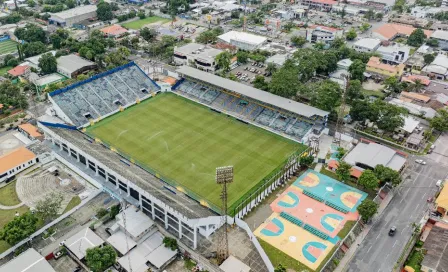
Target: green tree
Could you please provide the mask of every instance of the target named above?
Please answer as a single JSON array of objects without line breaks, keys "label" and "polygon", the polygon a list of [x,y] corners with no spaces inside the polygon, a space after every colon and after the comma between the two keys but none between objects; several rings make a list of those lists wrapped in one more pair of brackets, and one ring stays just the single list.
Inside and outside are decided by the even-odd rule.
[{"label": "green tree", "polygon": [[65,3],[66,6],[70,9],[74,8],[76,5],[76,4],[75,0],[66,0]]},{"label": "green tree", "polygon": [[230,53],[226,51],[224,51],[216,56],[215,59],[217,66],[225,72],[226,72],[230,71],[231,57]]},{"label": "green tree", "polygon": [[29,57],[41,54],[47,51],[47,49],[45,45],[41,42],[40,41],[38,42],[32,42],[23,44],[22,49],[23,47],[23,52],[25,56],[25,57]]},{"label": "green tree", "polygon": [[366,32],[371,26],[371,25],[367,23],[363,23],[359,28],[362,33]]},{"label": "green tree", "polygon": [[440,109],[437,111],[437,115],[432,119],[431,118],[430,125],[431,127],[441,132],[445,132],[448,131],[448,111],[445,109]]},{"label": "green tree", "polygon": [[276,268],[275,267],[274,272],[285,272],[287,271],[286,266],[285,268],[282,264],[278,264]]},{"label": "green tree", "polygon": [[326,45],[324,42],[320,41],[318,42],[316,42],[313,47],[315,48],[313,49],[320,50],[324,50]]},{"label": "green tree", "polygon": [[365,18],[369,21],[373,20],[375,16],[375,14],[373,10],[371,9],[370,9],[365,13],[364,18]]},{"label": "green tree", "polygon": [[349,40],[354,40],[357,36],[356,30],[353,28],[352,28],[347,32],[345,33],[346,39]]},{"label": "green tree", "polygon": [[120,206],[121,205],[115,205],[111,207],[110,212],[110,218],[113,219],[119,214]]},{"label": "green tree", "polygon": [[266,71],[272,74],[276,72],[278,68],[277,68],[276,64],[272,63],[268,63],[266,69]]},{"label": "green tree", "polygon": [[204,44],[208,43],[212,43],[217,41],[217,37],[223,33],[223,29],[219,27],[218,27],[211,30],[208,30],[201,33],[196,37],[195,41],[199,43],[204,43]]},{"label": "green tree", "polygon": [[40,57],[38,65],[41,70],[44,74],[48,74],[53,73],[57,71],[57,61],[55,55],[54,57],[52,53],[46,53],[48,54],[44,54]]},{"label": "green tree", "polygon": [[422,57],[424,58],[424,62],[425,64],[429,64],[433,62],[435,58],[436,57],[432,54],[426,54]]},{"label": "green tree", "polygon": [[357,80],[351,80],[349,81],[349,85],[346,91],[346,98],[348,103],[351,104],[355,101],[363,97],[362,92],[362,86],[361,81],[356,79]]},{"label": "green tree", "polygon": [[290,40],[293,45],[298,47],[302,47],[307,41],[305,37],[301,36],[292,36]]},{"label": "green tree", "polygon": [[177,240],[175,238],[165,237],[164,236],[163,242],[165,247],[167,247],[174,251],[178,249],[178,247]]},{"label": "green tree", "polygon": [[390,168],[383,165],[378,165],[374,168],[374,172],[377,178],[383,183],[387,183],[391,184],[395,186],[399,184],[401,182],[401,178],[400,174],[396,171]]},{"label": "green tree", "polygon": [[383,19],[384,15],[384,14],[380,12],[375,14],[375,18],[377,21],[381,21]]},{"label": "green tree", "polygon": [[368,222],[376,213],[378,209],[378,204],[377,204],[373,201],[367,198],[363,200],[363,201],[358,207],[357,209],[362,218],[362,219],[364,222]]},{"label": "green tree", "polygon": [[340,160],[343,158],[346,153],[346,150],[343,148],[342,147],[338,147],[337,150],[336,158]]},{"label": "green tree", "polygon": [[40,42],[45,43],[46,41],[46,36],[45,32],[40,26],[28,23],[25,27],[21,28],[20,27],[15,29],[14,34],[18,39],[23,40],[29,43],[34,42]]},{"label": "green tree", "polygon": [[333,111],[336,107],[340,105],[341,95],[341,89],[338,83],[328,80],[324,80],[317,85],[317,88],[311,99],[311,105],[323,110],[328,111]]},{"label": "green tree", "polygon": [[396,0],[394,4],[392,9],[395,11],[397,11],[399,13],[403,13],[405,10],[406,4],[406,0]]},{"label": "green tree", "polygon": [[146,15],[144,11],[139,11],[137,15],[139,18],[140,19],[145,19],[146,17]]},{"label": "green tree", "polygon": [[267,91],[269,87],[267,82],[265,81],[265,77],[261,75],[257,75],[254,80],[253,82],[253,86],[258,89],[262,90]]},{"label": "green tree", "polygon": [[19,64],[19,60],[15,58],[11,58],[13,59],[8,60],[7,65],[8,66],[14,67],[18,65]]},{"label": "green tree", "polygon": [[7,64],[11,59],[15,59],[15,57],[13,55],[9,54],[5,56],[3,60],[3,64],[4,66],[8,66],[8,64]]},{"label": "green tree", "polygon": [[110,4],[106,2],[102,1],[100,1],[97,5],[97,16],[99,20],[103,21],[107,21],[113,19],[114,16],[112,12],[112,8]]},{"label": "green tree", "polygon": [[301,156],[299,161],[300,165],[301,166],[305,167],[309,167],[313,164],[314,160],[314,157],[310,155],[306,156]]},{"label": "green tree", "polygon": [[385,88],[394,93],[400,93],[403,89],[404,86],[401,84],[398,78],[399,77],[392,76],[387,78],[384,81]]},{"label": "green tree", "polygon": [[239,50],[236,55],[237,56],[237,60],[239,63],[243,63],[243,64],[248,62],[249,54],[247,52]]},{"label": "green tree", "polygon": [[358,183],[367,189],[373,190],[377,188],[379,183],[379,181],[378,179],[372,170],[365,170],[361,175],[359,178]]},{"label": "green tree", "polygon": [[2,103],[4,107],[4,108],[8,108],[11,106],[15,108],[26,109],[28,106],[27,100],[25,95],[21,92],[17,85],[12,84],[12,82],[8,80],[6,80],[0,83],[0,103]]},{"label": "green tree", "polygon": [[422,29],[418,28],[411,33],[407,40],[407,44],[411,46],[419,47],[420,46],[424,43],[426,39],[426,35]]},{"label": "green tree", "polygon": [[295,67],[291,67],[291,68],[283,66],[283,67],[273,74],[269,87],[270,92],[283,97],[290,98],[296,95],[301,85],[301,83],[298,78],[297,70]]},{"label": "green tree", "polygon": [[40,200],[36,205],[36,210],[37,214],[39,214],[44,221],[47,221],[55,218],[60,212],[63,198],[62,195],[51,192],[51,193],[47,195],[44,199]]},{"label": "green tree", "polygon": [[355,59],[349,68],[349,71],[351,75],[351,79],[356,80],[363,81],[364,75],[363,75],[366,69],[366,64],[360,60],[359,59]]},{"label": "green tree", "polygon": [[157,35],[157,32],[155,30],[151,29],[147,28],[149,27],[144,27],[144,28],[140,30],[140,36],[145,40],[149,42],[155,39]]},{"label": "green tree", "polygon": [[9,245],[14,245],[28,237],[36,231],[37,227],[36,225],[38,221],[37,217],[29,212],[28,212],[18,216],[14,217],[14,219],[6,224],[0,232],[0,239],[6,241]]},{"label": "green tree", "polygon": [[399,107],[381,100],[377,100],[370,105],[374,108],[374,111],[379,112],[378,118],[376,122],[378,128],[389,132],[393,132],[396,129],[404,125],[404,116],[408,114],[405,108]]},{"label": "green tree", "polygon": [[86,250],[86,257],[85,257],[87,265],[93,272],[102,272],[111,266],[116,262],[117,254],[113,248],[109,245],[101,247],[90,248]]},{"label": "green tree", "polygon": [[62,45],[61,44],[63,40],[59,35],[55,34],[51,34],[49,38],[52,44],[54,50],[55,49],[60,49]]},{"label": "green tree", "polygon": [[432,47],[438,47],[439,45],[439,44],[438,40],[433,38],[429,38],[426,42],[426,44]]},{"label": "green tree", "polygon": [[33,1],[35,0],[27,0],[27,2],[26,2],[29,7],[33,7],[37,4]]},{"label": "green tree", "polygon": [[338,167],[336,170],[336,174],[339,178],[341,181],[345,182],[349,180],[351,175],[350,176],[351,165],[343,161],[339,161],[338,163]]}]

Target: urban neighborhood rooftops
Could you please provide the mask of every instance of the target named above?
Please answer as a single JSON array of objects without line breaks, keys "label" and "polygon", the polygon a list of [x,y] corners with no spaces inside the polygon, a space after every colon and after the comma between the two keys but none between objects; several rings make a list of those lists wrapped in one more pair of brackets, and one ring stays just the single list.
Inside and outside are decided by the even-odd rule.
[{"label": "urban neighborhood rooftops", "polygon": [[36,138],[37,137],[41,137],[42,135],[34,125],[27,123],[17,126],[24,131],[32,137]]},{"label": "urban neighborhood rooftops", "polygon": [[0,267],[0,272],[55,272],[55,271],[45,258],[38,253],[34,248],[30,248],[24,252],[7,263]]},{"label": "urban neighborhood rooftops", "polygon": [[101,29],[100,31],[109,36],[119,36],[127,32],[127,29],[119,25],[112,25]]},{"label": "urban neighborhood rooftops", "polygon": [[431,38],[437,39],[444,40],[448,41],[448,31],[438,30],[436,30],[431,36]]},{"label": "urban neighborhood rooftops", "polygon": [[25,147],[21,147],[19,148],[14,150],[4,155],[0,156],[0,173],[3,173],[17,166],[25,163],[35,158],[37,156],[32,152]]},{"label": "urban neighborhood rooftops", "polygon": [[21,76],[25,74],[30,68],[28,65],[19,65],[8,71],[8,75],[9,74],[14,77]]},{"label": "urban neighborhood rooftops", "polygon": [[441,227],[440,224],[435,224],[432,228],[425,242],[423,248],[427,251],[422,262],[422,268],[428,268],[421,271],[447,271],[445,270],[448,266],[448,227]]},{"label": "urban neighborhood rooftops", "polygon": [[386,71],[392,73],[396,73],[402,68],[404,68],[404,64],[400,64],[395,66],[393,65],[386,64],[382,62],[381,62],[380,58],[372,56],[369,60],[367,64],[367,67],[369,67],[377,69]]},{"label": "urban neighborhood rooftops", "polygon": [[359,47],[365,48],[370,50],[374,50],[380,45],[381,41],[380,39],[370,38],[364,38],[357,41],[353,44],[354,47],[358,46]]},{"label": "urban neighborhood rooftops", "polygon": [[80,260],[84,258],[86,254],[86,249],[93,248],[100,245],[104,243],[104,241],[88,227],[83,229],[74,235],[69,238],[65,241],[65,246]]},{"label": "urban neighborhood rooftops", "polygon": [[92,12],[97,10],[97,6],[95,5],[87,5],[83,6],[80,6],[60,12],[52,14],[52,16],[56,16],[62,19],[67,19],[76,17],[80,15],[83,15],[87,13]]},{"label": "urban neighborhood rooftops", "polygon": [[[385,24],[381,26],[374,30],[373,31],[374,34],[377,34],[378,37],[383,39],[386,40],[391,40],[400,35],[404,36],[408,36],[417,28],[415,28],[411,26],[399,24],[394,24],[388,23],[390,24]],[[433,32],[429,30],[423,30],[426,36],[429,37],[431,36]]]}]

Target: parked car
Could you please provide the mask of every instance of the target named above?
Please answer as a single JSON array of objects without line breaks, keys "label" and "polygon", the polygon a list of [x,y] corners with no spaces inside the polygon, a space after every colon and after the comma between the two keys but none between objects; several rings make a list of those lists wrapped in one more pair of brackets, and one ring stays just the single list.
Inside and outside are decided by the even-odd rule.
[{"label": "parked car", "polygon": [[397,230],[397,229],[394,225],[389,231],[388,235],[390,236],[394,236]]},{"label": "parked car", "polygon": [[415,162],[422,165],[426,165],[426,162],[421,159],[417,159],[416,161],[415,159]]}]

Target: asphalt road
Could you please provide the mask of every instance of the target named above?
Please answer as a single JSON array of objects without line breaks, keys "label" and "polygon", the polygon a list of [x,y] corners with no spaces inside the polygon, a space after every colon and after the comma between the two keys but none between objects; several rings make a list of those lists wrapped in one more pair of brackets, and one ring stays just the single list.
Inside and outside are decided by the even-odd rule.
[{"label": "asphalt road", "polygon": [[[353,272],[391,272],[410,238],[413,231],[412,223],[419,222],[428,209],[427,199],[434,196],[437,190],[436,184],[437,180],[446,178],[448,170],[435,161],[430,159],[425,158],[427,165],[422,165],[415,163],[416,156],[410,156],[408,161],[409,165],[404,171],[403,177],[404,181],[396,190],[396,194],[388,206],[383,212],[375,221],[371,229],[348,265],[346,271]],[[392,237],[388,236],[388,231],[393,226],[397,226],[397,231],[396,235]]]},{"label": "asphalt road", "polygon": [[446,132],[439,136],[439,137],[434,144],[435,144],[435,148],[432,153],[427,155],[427,157],[433,160],[442,164],[448,164],[448,132],[447,134]]}]

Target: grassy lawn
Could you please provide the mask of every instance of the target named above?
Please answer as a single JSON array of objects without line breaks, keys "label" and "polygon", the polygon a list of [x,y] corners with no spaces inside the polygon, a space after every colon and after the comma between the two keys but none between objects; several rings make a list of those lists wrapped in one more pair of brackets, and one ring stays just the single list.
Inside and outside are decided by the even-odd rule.
[{"label": "grassy lawn", "polygon": [[110,117],[88,128],[87,133],[107,143],[114,148],[129,156],[141,165],[152,169],[166,179],[173,181],[186,189],[216,205],[221,205],[220,194],[221,188],[214,182],[216,167],[234,165],[234,181],[229,188],[229,206],[235,203],[247,192],[278,167],[284,163],[286,159],[294,153],[306,150],[305,146],[254,126],[249,125],[215,112],[199,104],[173,94],[166,93],[147,100],[123,112]]},{"label": "grassy lawn", "polygon": [[4,76],[6,73],[8,71],[14,67],[8,66],[4,66],[6,67],[1,67],[0,70],[0,76]]},{"label": "grassy lawn", "polygon": [[30,209],[26,206],[24,205],[16,209],[8,210],[0,210],[0,230],[6,224],[14,218],[16,212],[17,212],[21,215],[28,211]]},{"label": "grassy lawn", "polygon": [[350,231],[356,223],[356,221],[347,221],[342,229],[338,232],[337,236],[343,239],[347,236]]},{"label": "grassy lawn", "polygon": [[0,55],[2,55],[8,53],[12,53],[17,51],[17,43],[11,40],[5,40],[7,41],[0,42]]},{"label": "grassy lawn", "polygon": [[260,239],[258,239],[258,240],[260,244],[271,261],[274,267],[277,267],[279,263],[280,264],[281,264],[288,269],[292,269],[295,271],[301,272],[305,272],[309,271],[310,272],[314,271],[305,265],[299,262],[293,258],[278,249],[266,242]]},{"label": "grassy lawn", "polygon": [[362,89],[362,92],[364,96],[372,96],[377,97],[381,99],[383,99],[385,97],[385,93],[381,92],[383,91],[377,90],[370,90]]},{"label": "grassy lawn", "polygon": [[69,211],[73,208],[81,203],[81,200],[79,196],[76,196],[72,198],[65,209],[63,213],[64,214]]},{"label": "grassy lawn", "polygon": [[144,25],[153,23],[158,22],[165,23],[171,21],[168,19],[156,16],[151,16],[153,17],[147,17],[147,18],[134,21],[122,24],[122,26],[127,28],[130,29],[139,29],[143,27]]},{"label": "grassy lawn", "polygon": [[17,195],[16,190],[16,181],[14,181],[1,188],[0,189],[0,204],[7,206],[13,206],[18,204],[21,202]]}]

